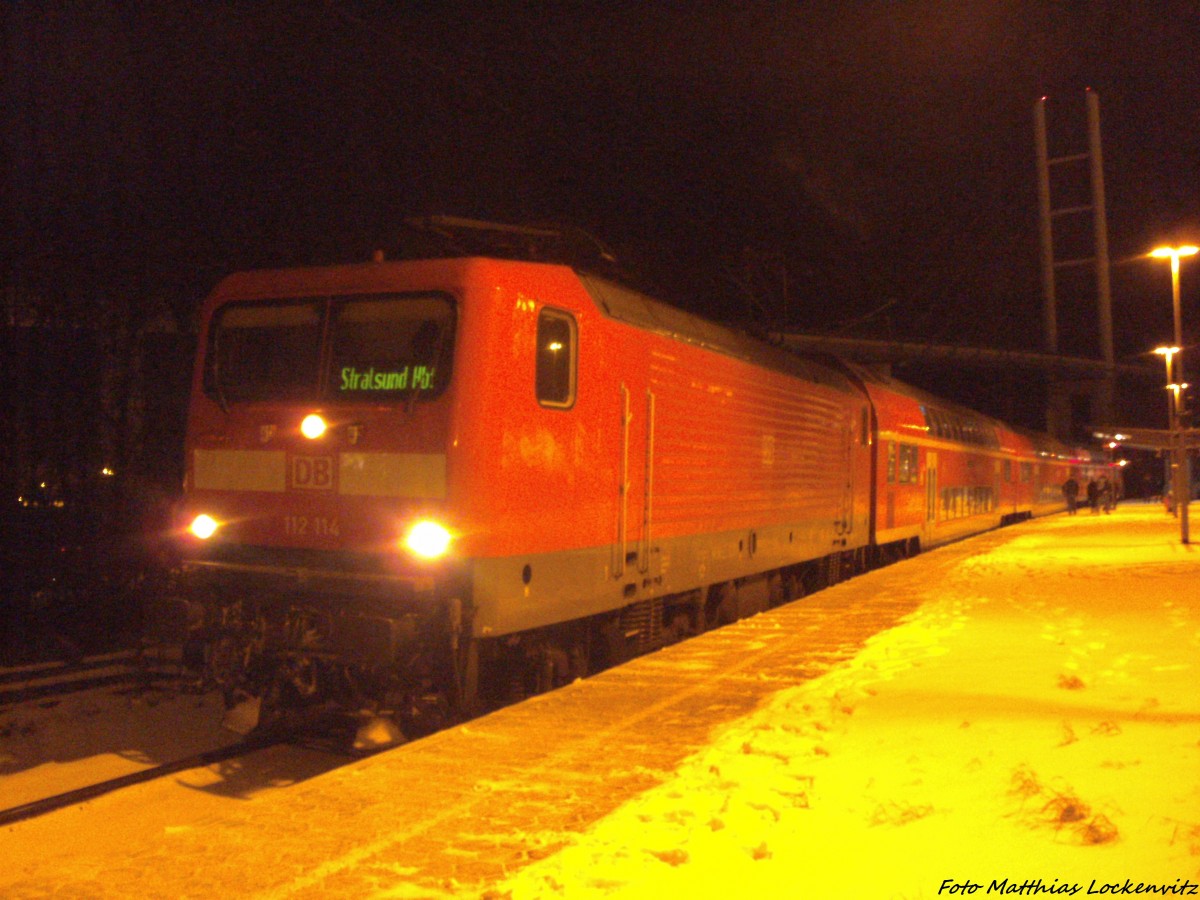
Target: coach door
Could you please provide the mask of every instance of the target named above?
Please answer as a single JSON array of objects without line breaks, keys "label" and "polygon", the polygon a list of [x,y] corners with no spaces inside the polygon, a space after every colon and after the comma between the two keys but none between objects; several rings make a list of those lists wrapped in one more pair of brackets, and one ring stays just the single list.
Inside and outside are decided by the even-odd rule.
[{"label": "coach door", "polygon": [[925,482],[926,488],[925,531],[927,535],[931,535],[936,524],[939,492],[938,487],[938,464],[937,453],[929,450],[926,455],[926,473]]}]

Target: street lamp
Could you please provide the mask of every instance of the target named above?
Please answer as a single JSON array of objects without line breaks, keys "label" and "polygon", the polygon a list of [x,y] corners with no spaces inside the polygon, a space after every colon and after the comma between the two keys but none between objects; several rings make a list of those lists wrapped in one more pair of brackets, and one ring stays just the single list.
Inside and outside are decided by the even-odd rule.
[{"label": "street lamp", "polygon": [[1180,352],[1181,348],[1178,346],[1159,346],[1154,349],[1152,353],[1164,357],[1167,382],[1172,382],[1172,365],[1174,356]]},{"label": "street lamp", "polygon": [[[1188,245],[1177,247],[1162,246],[1151,251],[1149,255],[1155,259],[1171,259],[1172,291],[1174,322],[1174,342],[1177,347],[1182,347],[1181,310],[1180,297],[1180,261],[1181,257],[1196,255],[1200,251],[1200,247]],[[1182,366],[1178,375],[1182,380]]]},{"label": "street lamp", "polygon": [[[1188,505],[1190,498],[1191,478],[1189,460],[1183,442],[1183,432],[1181,406],[1181,393],[1190,386],[1187,382],[1181,383],[1168,383],[1166,387],[1169,393],[1169,401],[1172,411],[1172,437],[1179,455],[1173,454],[1172,467],[1174,471],[1173,483],[1176,497],[1175,509],[1180,510],[1181,530],[1181,539],[1184,544],[1189,543],[1188,528]],[[1178,490],[1182,481],[1182,493]]]},{"label": "street lamp", "polygon": [[[1191,479],[1188,455],[1183,445],[1182,420],[1180,413],[1179,396],[1184,384],[1183,361],[1181,356],[1172,377],[1168,374],[1168,381],[1174,385],[1172,406],[1173,414],[1172,428],[1174,445],[1173,449],[1174,469],[1173,488],[1181,526],[1181,542],[1187,544],[1189,540],[1188,506],[1191,492]],[[1200,248],[1193,245],[1185,245],[1177,247],[1163,246],[1151,250],[1150,257],[1158,259],[1170,259],[1171,265],[1175,352],[1167,357],[1169,369],[1171,359],[1183,345],[1181,321],[1180,282],[1180,258],[1200,253]]]},{"label": "street lamp", "polygon": [[[1173,442],[1176,434],[1176,409],[1175,394],[1170,389],[1173,383],[1172,366],[1173,357],[1180,352],[1180,348],[1176,346],[1159,346],[1152,352],[1164,357],[1166,372],[1166,380],[1168,391],[1168,420],[1167,427]],[[1171,486],[1172,495],[1176,495],[1176,486],[1175,471],[1177,463],[1173,446],[1167,467],[1166,480]],[[1176,503],[1172,502],[1169,507],[1170,511],[1173,515],[1178,515]]]},{"label": "street lamp", "polygon": [[[1179,346],[1158,346],[1153,352],[1164,357],[1166,380],[1167,386],[1176,382],[1173,376],[1173,357],[1181,351]],[[1172,401],[1172,397],[1168,395],[1168,429],[1173,432],[1176,424],[1175,419],[1176,407]]]}]

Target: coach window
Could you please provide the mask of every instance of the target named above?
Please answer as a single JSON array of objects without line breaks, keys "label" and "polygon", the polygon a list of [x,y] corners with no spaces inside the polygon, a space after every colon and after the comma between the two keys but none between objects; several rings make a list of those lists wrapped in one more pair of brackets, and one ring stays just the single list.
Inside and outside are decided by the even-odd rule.
[{"label": "coach window", "polygon": [[898,471],[897,479],[899,483],[918,483],[919,466],[918,446],[901,443],[899,446]]},{"label": "coach window", "polygon": [[539,314],[537,329],[536,392],[538,401],[542,406],[565,409],[572,406],[575,399],[576,377],[576,322],[570,314],[545,307]]}]

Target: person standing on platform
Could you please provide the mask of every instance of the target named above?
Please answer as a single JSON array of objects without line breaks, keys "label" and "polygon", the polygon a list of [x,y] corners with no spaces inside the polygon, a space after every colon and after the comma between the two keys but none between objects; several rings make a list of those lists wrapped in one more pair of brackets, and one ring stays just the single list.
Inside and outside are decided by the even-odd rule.
[{"label": "person standing on platform", "polygon": [[1115,505],[1114,487],[1106,476],[1101,478],[1099,486],[1099,498],[1103,511],[1107,514],[1111,513]]},{"label": "person standing on platform", "polygon": [[1062,487],[1062,491],[1067,503],[1067,510],[1069,515],[1075,515],[1077,511],[1077,503],[1079,491],[1079,484],[1073,477],[1069,477]]}]

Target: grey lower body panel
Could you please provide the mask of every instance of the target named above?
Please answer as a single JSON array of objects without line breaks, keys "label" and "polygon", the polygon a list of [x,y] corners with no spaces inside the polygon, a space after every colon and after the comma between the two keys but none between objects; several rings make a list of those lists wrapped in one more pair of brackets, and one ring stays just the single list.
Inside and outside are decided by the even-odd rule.
[{"label": "grey lower body panel", "polygon": [[624,553],[615,545],[471,561],[475,636],[500,636],[617,610],[630,604],[747,577],[867,546],[866,528],[855,534],[841,534],[827,523],[786,525],[652,540],[650,545],[631,543]]}]

